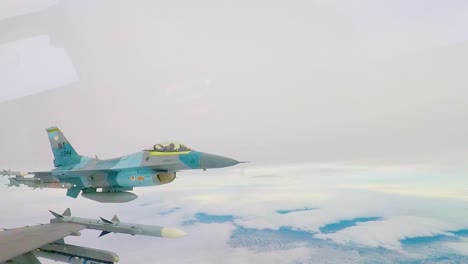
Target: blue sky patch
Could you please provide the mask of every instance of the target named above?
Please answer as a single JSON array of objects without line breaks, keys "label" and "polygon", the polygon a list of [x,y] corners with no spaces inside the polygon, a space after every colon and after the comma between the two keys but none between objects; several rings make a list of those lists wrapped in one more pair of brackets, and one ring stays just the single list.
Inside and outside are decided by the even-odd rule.
[{"label": "blue sky patch", "polygon": [[306,211],[316,210],[316,208],[309,208],[305,207],[307,208],[294,209],[290,210],[277,210],[275,211],[279,214],[287,214],[295,212],[299,212]]},{"label": "blue sky patch", "polygon": [[455,235],[460,236],[467,237],[468,235],[468,229],[462,229],[460,230],[449,232]]},{"label": "blue sky patch", "polygon": [[194,214],[194,219],[189,220],[184,222],[183,224],[185,225],[189,225],[197,223],[202,223],[206,224],[213,223],[221,223],[230,222],[234,221],[235,217],[231,215],[212,215],[205,213],[201,212]]},{"label": "blue sky patch", "polygon": [[160,215],[167,215],[171,213],[175,212],[181,209],[181,207],[173,207],[175,208],[171,208],[164,210],[160,211],[159,214]]},{"label": "blue sky patch", "polygon": [[458,238],[453,236],[449,236],[440,234],[439,235],[418,237],[406,238],[400,241],[401,242],[403,246],[426,245],[437,242],[452,241],[456,241],[460,239]]},{"label": "blue sky patch", "polygon": [[376,221],[382,219],[379,217],[358,217],[360,218],[356,218],[349,220],[343,220],[336,223],[329,224],[324,226],[320,228],[320,232],[325,233],[333,233],[344,229],[350,227],[355,226],[357,223],[362,222]]},{"label": "blue sky patch", "polygon": [[468,258],[466,256],[454,254],[445,254],[447,255],[430,257],[423,260],[423,261],[419,259],[417,260],[403,260],[399,261],[399,263],[404,264],[410,264],[431,263],[467,263]]}]

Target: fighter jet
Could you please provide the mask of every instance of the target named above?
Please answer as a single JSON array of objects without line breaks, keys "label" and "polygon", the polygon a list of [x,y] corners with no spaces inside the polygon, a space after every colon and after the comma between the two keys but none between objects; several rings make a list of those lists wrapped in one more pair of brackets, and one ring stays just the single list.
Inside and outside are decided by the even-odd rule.
[{"label": "fighter jet", "polygon": [[[79,155],[57,126],[46,129],[54,157],[54,164],[55,168],[49,171],[35,171],[31,172],[11,171],[4,170],[0,175],[15,176],[11,178],[8,187],[23,185],[34,188],[60,188],[67,189],[67,196],[77,198],[80,193],[84,197],[101,203],[119,203],[132,201],[139,196],[130,192],[135,187],[161,185],[171,183],[176,177],[176,172],[184,170],[221,168],[243,163],[233,159],[213,154],[205,153],[190,149],[186,145],[174,142],[157,144],[138,152],[117,158],[105,160]],[[24,177],[30,175],[34,177]]]}]

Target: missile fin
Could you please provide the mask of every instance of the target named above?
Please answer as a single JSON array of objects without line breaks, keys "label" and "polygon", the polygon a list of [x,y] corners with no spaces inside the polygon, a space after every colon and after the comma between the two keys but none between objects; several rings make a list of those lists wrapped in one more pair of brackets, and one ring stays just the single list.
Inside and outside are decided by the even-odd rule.
[{"label": "missile fin", "polygon": [[118,219],[117,215],[113,215],[115,216],[110,220],[117,223],[120,222],[119,217]]},{"label": "missile fin", "polygon": [[114,224],[114,222],[108,220],[101,217],[99,218],[104,222],[108,224]]},{"label": "missile fin", "polygon": [[48,211],[56,218],[63,218],[63,216],[57,213],[50,210]]},{"label": "missile fin", "polygon": [[71,212],[70,208],[67,208],[62,215],[65,216],[69,216],[67,217],[71,216]]},{"label": "missile fin", "polygon": [[106,231],[102,231],[99,236],[100,237],[104,236],[112,232]]}]

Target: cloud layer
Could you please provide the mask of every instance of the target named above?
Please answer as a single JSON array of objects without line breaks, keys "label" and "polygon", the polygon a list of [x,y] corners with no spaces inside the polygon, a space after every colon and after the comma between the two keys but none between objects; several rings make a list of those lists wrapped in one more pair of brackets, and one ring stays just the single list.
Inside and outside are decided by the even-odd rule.
[{"label": "cloud layer", "polygon": [[[165,186],[135,189],[140,197],[131,203],[117,205],[96,203],[80,198],[75,200],[64,196],[64,191],[47,190],[37,191],[20,188],[2,188],[5,203],[0,209],[2,227],[11,227],[43,222],[50,217],[45,208],[60,211],[71,206],[73,214],[85,217],[110,217],[117,213],[122,221],[177,227],[187,232],[188,236],[177,240],[167,240],[144,237],[127,237],[123,235],[111,235],[97,239],[97,232],[87,231],[80,238],[70,237],[67,242],[110,250],[119,253],[122,263],[140,262],[157,256],[158,261],[172,263],[190,262],[195,263],[212,263],[220,260],[224,263],[246,262],[253,263],[335,263],[345,260],[360,263],[382,258],[382,263],[409,260],[430,260],[443,255],[462,260],[467,253],[463,250],[464,232],[458,230],[468,229],[466,200],[425,195],[401,195],[369,188],[345,188],[346,184],[367,181],[366,175],[381,179],[381,186],[392,186],[392,180],[385,177],[389,172],[396,177],[407,175],[425,175],[428,183],[421,182],[422,188],[436,187],[430,181],[435,179],[421,168],[396,168],[335,166],[324,170],[326,166],[309,164],[277,167],[262,167],[248,166],[241,168],[181,174],[175,182]],[[430,238],[423,242],[411,243],[409,238]],[[283,177],[283,171],[292,171],[288,178]],[[7,214],[12,208],[16,208],[14,214]],[[445,192],[450,193],[453,189],[445,188]],[[450,179],[448,171],[445,179]],[[436,251],[428,249],[436,247]]]}]

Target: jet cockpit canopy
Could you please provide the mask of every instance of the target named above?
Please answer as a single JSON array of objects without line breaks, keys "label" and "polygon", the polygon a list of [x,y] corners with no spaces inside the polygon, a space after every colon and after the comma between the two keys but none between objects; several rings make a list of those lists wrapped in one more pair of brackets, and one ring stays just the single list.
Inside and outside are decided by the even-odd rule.
[{"label": "jet cockpit canopy", "polygon": [[184,145],[184,144],[176,142],[165,142],[167,143],[162,143],[156,144],[144,150],[150,151],[163,152],[184,152],[191,151],[191,149]]}]

